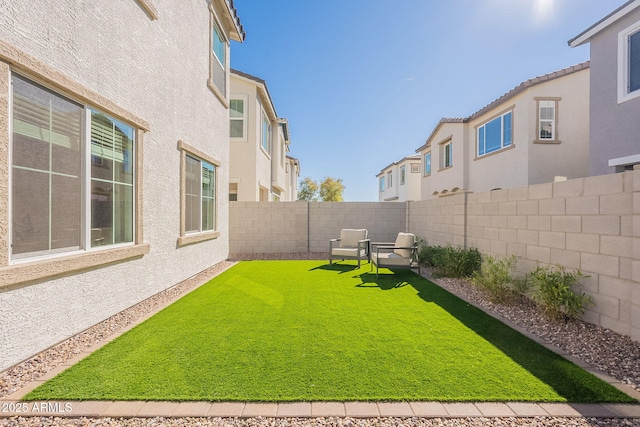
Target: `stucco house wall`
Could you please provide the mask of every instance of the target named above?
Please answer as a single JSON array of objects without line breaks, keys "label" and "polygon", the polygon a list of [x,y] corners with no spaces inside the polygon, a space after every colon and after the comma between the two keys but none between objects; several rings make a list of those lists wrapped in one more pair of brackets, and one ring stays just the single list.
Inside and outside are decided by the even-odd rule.
[{"label": "stucco house wall", "polygon": [[[421,189],[422,200],[446,196],[462,191],[487,191],[554,181],[556,175],[571,179],[588,175],[589,63],[583,63],[526,81],[467,118],[443,118],[436,126],[424,145],[416,150],[421,156],[423,175]],[[511,113],[512,123],[511,144],[488,154],[478,155],[478,128],[507,113]],[[552,141],[538,139],[539,102],[550,101],[555,103],[555,137]],[[450,142],[452,146],[452,165],[446,169],[443,164],[443,148]],[[425,174],[425,155],[431,151],[431,174]]]},{"label": "stucco house wall", "polygon": [[[228,204],[229,124],[226,100],[206,84],[210,77],[211,23],[214,18],[228,38],[241,41],[244,35],[230,0],[212,0],[212,4],[199,0],[173,1],[169,0],[97,2],[90,8],[81,0],[42,2],[35,6],[28,2],[0,2],[0,199],[0,287],[0,371],[144,299],[192,276],[225,259],[228,254]],[[37,259],[13,260],[9,250],[10,202],[8,182],[11,162],[7,153],[11,146],[10,78],[15,73],[34,81],[60,95],[98,109],[136,128],[137,164],[135,220],[139,222],[133,244],[117,248],[106,247],[72,254],[59,254]],[[190,152],[216,161],[216,231],[192,236],[182,236],[181,160],[185,147]],[[227,46],[225,67],[229,69],[229,50]]]},{"label": "stucco house wall", "polygon": [[[280,200],[287,200],[286,161],[286,153],[290,142],[288,138],[288,122],[284,119],[278,117],[265,81],[259,78],[237,70],[231,70],[231,98],[245,99],[246,136],[242,138],[230,138],[231,151],[231,161],[230,182],[237,185],[237,201],[275,201],[279,194]],[[262,144],[262,132],[263,110],[266,114],[271,126],[271,150],[266,150]]]},{"label": "stucco house wall", "polygon": [[633,156],[637,156],[636,163],[640,161],[640,120],[638,120],[638,111],[640,111],[640,97],[618,102],[618,75],[619,65],[618,42],[618,34],[629,27],[640,24],[640,7],[637,1],[626,3],[628,7],[636,6],[632,10],[589,38],[586,42],[590,42],[591,68],[590,135],[590,175],[598,175],[616,172],[616,166],[609,166],[609,160]]}]

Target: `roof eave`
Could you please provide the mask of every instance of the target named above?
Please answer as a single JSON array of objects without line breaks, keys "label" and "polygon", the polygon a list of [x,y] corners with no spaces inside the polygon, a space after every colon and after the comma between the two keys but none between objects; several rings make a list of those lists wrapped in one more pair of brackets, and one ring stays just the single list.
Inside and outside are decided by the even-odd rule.
[{"label": "roof eave", "polygon": [[623,17],[635,9],[640,6],[640,0],[630,0],[599,21],[594,24],[578,35],[568,41],[568,45],[573,48],[590,42],[591,38],[598,33]]}]

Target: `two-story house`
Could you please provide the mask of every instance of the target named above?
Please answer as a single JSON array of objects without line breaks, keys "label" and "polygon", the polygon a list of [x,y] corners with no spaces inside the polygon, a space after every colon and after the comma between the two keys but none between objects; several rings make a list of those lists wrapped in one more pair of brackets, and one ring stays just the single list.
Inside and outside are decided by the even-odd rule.
[{"label": "two-story house", "polygon": [[600,175],[628,170],[640,164],[640,6],[640,0],[633,0],[627,2],[568,42],[570,46],[574,47],[589,43],[591,60],[590,91],[590,175]]},{"label": "two-story house", "polygon": [[420,190],[421,180],[421,174],[420,155],[412,155],[406,157],[399,161],[392,163],[384,168],[377,174],[379,189],[379,201],[395,201],[399,202],[420,200],[421,194]]},{"label": "two-story house", "polygon": [[244,32],[232,0],[150,0],[94,2],[91,7],[79,0],[60,2],[0,1],[0,283],[2,331],[0,342],[0,371],[153,295],[201,273],[207,275],[210,268],[228,257],[229,91],[230,41],[243,42]]},{"label": "two-story house", "polygon": [[417,149],[422,159],[421,198],[427,199],[465,191],[481,192],[499,188],[508,188],[588,176],[589,63],[586,62],[525,81],[467,118],[444,118],[439,121],[424,145]]},{"label": "two-story house", "polygon": [[[292,191],[287,174],[288,166],[287,154],[290,149],[290,141],[289,124],[287,119],[278,117],[265,80],[237,70],[231,70],[230,126],[230,160],[229,201],[279,201],[292,200]],[[299,161],[297,167],[299,175]]]}]

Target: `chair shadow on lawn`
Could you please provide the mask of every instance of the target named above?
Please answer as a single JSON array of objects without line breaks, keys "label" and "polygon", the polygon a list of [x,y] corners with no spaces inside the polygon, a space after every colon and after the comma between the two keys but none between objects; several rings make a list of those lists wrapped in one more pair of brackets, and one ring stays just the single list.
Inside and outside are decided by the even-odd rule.
[{"label": "chair shadow on lawn", "polygon": [[334,271],[338,272],[342,274],[348,273],[358,269],[357,265],[353,264],[338,264],[334,262],[333,264],[324,264],[313,268],[308,271],[321,270]]},{"label": "chair shadow on lawn", "polygon": [[382,290],[388,290],[400,288],[410,284],[405,280],[399,279],[396,275],[392,274],[384,275],[379,275],[377,279],[375,273],[368,272],[353,277],[358,277],[363,281],[355,287],[369,288],[379,288]]},{"label": "chair shadow on lawn", "polygon": [[593,376],[585,380],[585,375],[580,375],[584,370],[561,356],[530,339],[505,324],[426,279],[406,270],[397,270],[392,274],[380,275],[377,280],[374,273],[361,274],[362,283],[355,286],[366,288],[377,287],[384,291],[407,286],[411,286],[417,291],[417,295],[427,303],[436,304],[454,317],[471,330],[489,342],[508,357],[555,390],[561,396],[569,402],[592,403],[619,402],[638,402],[623,392]]}]

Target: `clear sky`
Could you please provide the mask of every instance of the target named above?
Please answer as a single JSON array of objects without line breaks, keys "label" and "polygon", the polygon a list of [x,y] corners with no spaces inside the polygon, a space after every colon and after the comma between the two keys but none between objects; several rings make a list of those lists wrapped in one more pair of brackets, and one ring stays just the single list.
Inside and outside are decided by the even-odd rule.
[{"label": "clear sky", "polygon": [[412,154],[421,146],[442,117],[468,117],[525,80],[589,60],[589,45],[571,49],[566,42],[623,4],[624,0],[233,0],[246,34],[246,41],[231,45],[231,67],[266,80],[278,116],[288,118],[291,135],[291,155],[301,161],[301,179],[308,176],[319,182],[327,176],[343,179],[346,189],[344,195],[345,201],[378,201],[378,184],[376,175],[389,164]]}]

